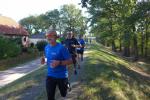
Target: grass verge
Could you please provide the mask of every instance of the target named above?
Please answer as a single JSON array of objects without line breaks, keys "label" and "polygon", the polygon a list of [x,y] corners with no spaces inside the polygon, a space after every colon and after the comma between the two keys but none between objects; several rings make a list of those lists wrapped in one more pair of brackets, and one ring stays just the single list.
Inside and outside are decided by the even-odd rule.
[{"label": "grass verge", "polygon": [[129,62],[119,57],[104,49],[103,46],[97,45],[99,44],[93,45],[93,43],[91,48],[89,48],[88,58],[86,60],[84,65],[85,71],[84,75],[82,76],[83,80],[83,86],[82,84],[83,90],[83,95],[79,97],[80,99],[81,100],[149,100],[150,98],[150,81],[147,77],[143,76],[135,71],[131,70],[131,66],[132,67]]},{"label": "grass verge", "polygon": [[[40,90],[45,88],[40,84],[44,84],[43,83],[45,79],[46,67],[41,67],[41,68],[21,78],[9,84],[2,88],[0,88],[0,100],[17,100],[23,98],[27,98],[25,97],[26,95],[25,93],[33,94],[30,96],[32,96],[31,98],[35,96],[34,95],[38,94],[42,91]],[[29,98],[31,97],[27,97]]]},{"label": "grass verge", "polygon": [[13,58],[9,58],[4,60],[0,60],[0,71],[6,70],[13,67],[17,66],[17,65],[25,63],[33,60],[39,57],[38,53],[26,53],[22,54],[18,56]]}]

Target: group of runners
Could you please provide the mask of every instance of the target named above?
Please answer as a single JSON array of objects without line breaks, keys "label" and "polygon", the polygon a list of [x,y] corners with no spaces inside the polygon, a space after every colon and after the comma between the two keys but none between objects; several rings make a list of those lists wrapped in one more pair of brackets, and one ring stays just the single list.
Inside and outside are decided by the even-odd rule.
[{"label": "group of runners", "polygon": [[77,73],[77,68],[80,69],[80,61],[83,61],[83,55],[84,51],[85,43],[82,37],[82,34],[81,36],[80,34],[78,39],[76,39],[74,33],[70,32],[69,33],[68,31],[67,36],[64,42],[65,47],[66,47],[71,55],[73,63],[74,71],[75,76]]},{"label": "group of runners", "polygon": [[66,97],[67,92],[68,88],[70,91],[70,84],[68,80],[68,67],[72,64],[74,68],[74,74],[77,75],[77,68],[80,69],[80,61],[83,61],[83,57],[84,51],[85,43],[82,37],[84,36],[80,35],[79,34],[79,38],[77,39],[74,34],[73,32],[68,32],[66,37],[63,35],[58,38],[56,31],[52,30],[48,30],[46,33],[46,37],[48,41],[47,47],[46,45],[44,52],[44,56],[42,58],[41,62],[43,65],[46,61],[47,66],[47,70],[48,70],[47,74],[46,83],[46,88],[48,100],[55,100],[55,94],[56,86],[58,86],[60,93],[62,97]]}]

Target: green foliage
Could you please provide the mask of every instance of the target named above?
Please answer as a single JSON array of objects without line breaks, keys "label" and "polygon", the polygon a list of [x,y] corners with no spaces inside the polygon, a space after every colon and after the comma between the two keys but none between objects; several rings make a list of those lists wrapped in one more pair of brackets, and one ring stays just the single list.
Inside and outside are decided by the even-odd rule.
[{"label": "green foliage", "polygon": [[38,50],[40,51],[44,51],[44,49],[47,44],[47,42],[45,41],[38,41],[36,45]]},{"label": "green foliage", "polygon": [[9,58],[10,57],[14,57],[20,54],[21,50],[21,47],[16,43],[15,42],[3,37],[0,37],[0,48],[1,46],[0,53],[0,59]]},{"label": "green foliage", "polygon": [[49,11],[44,14],[42,14],[38,16],[30,16],[25,18],[21,20],[20,21],[19,23],[27,29],[30,34],[34,33],[38,33],[42,31],[43,32],[45,31],[51,26],[55,29],[61,33],[63,32],[65,33],[67,31],[72,31],[76,33],[83,34],[85,34],[85,31],[87,27],[87,20],[86,18],[82,16],[82,13],[80,9],[76,8],[76,6],[72,4],[70,5],[63,5],[61,9],[56,9]]},{"label": "green foliage", "polygon": [[22,45],[22,41],[21,37],[17,37],[19,38],[10,38],[9,40],[13,41],[14,42],[19,45]]},{"label": "green foliage", "polygon": [[[150,26],[150,1],[148,0],[140,0],[142,1],[136,0],[81,0],[82,6],[87,8],[87,9],[91,16],[89,19],[89,20],[91,24],[91,33],[92,33],[98,38],[104,43],[104,41],[108,43],[105,44],[112,43],[112,51],[116,44],[120,44],[120,52],[122,47],[125,50],[122,52],[130,52],[131,48],[133,51],[134,49],[136,53],[132,54],[135,56],[138,56],[138,48],[145,52],[145,56],[150,55],[146,52],[149,50],[150,46],[148,46],[149,40]],[[142,40],[137,41],[139,36],[142,38],[140,39]],[[140,36],[140,34],[144,34],[142,35]],[[116,43],[119,42],[121,43]]]},{"label": "green foliage", "polygon": [[33,46],[35,46],[33,42],[31,44],[30,42],[30,47],[33,48],[35,47]]},{"label": "green foliage", "polygon": [[33,16],[29,16],[29,17],[24,18],[18,22],[20,23],[20,24],[26,28],[24,29],[28,29],[26,30],[31,34],[35,26],[36,20],[37,19]]},{"label": "green foliage", "polygon": [[35,23],[34,27],[32,28],[34,28],[36,33],[41,32],[45,32],[46,28],[47,30],[51,24],[48,18],[49,17],[44,14],[42,14],[40,15],[35,17],[36,22]]},{"label": "green foliage", "polygon": [[50,26],[51,24],[53,28],[56,29],[58,25],[59,28],[60,26],[59,25],[61,20],[60,17],[60,13],[58,9],[54,9],[54,10],[46,12],[45,16],[47,16],[47,19],[49,23]]},{"label": "green foliage", "polygon": [[78,33],[82,33],[80,34],[85,33],[86,25],[86,18],[82,16],[82,13],[80,9],[76,8],[76,6],[71,4],[72,5],[65,5],[61,8],[60,12],[62,16],[65,31],[72,31]]}]

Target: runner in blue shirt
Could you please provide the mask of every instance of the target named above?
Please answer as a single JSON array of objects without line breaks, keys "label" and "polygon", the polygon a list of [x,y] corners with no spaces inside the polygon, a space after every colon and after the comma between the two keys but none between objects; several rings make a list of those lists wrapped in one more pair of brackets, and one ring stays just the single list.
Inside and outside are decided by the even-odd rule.
[{"label": "runner in blue shirt", "polygon": [[[71,56],[69,52],[64,46],[59,43],[56,42],[57,36],[57,35],[56,31],[52,31],[50,30],[46,33],[46,37],[49,43],[45,48],[45,57],[47,60],[47,70],[48,70],[46,82],[46,88],[47,92],[48,100],[55,100],[55,93],[56,87],[57,85],[59,89],[62,97],[65,97],[67,93],[68,78],[68,74],[67,65],[72,64],[72,61]],[[42,63],[44,63],[44,60],[42,60]]]},{"label": "runner in blue shirt", "polygon": [[79,37],[78,41],[80,45],[80,46],[81,47],[77,48],[77,52],[78,64],[78,68],[80,68],[80,66],[79,62],[82,61],[83,61],[83,57],[85,44],[84,39],[83,40],[82,35],[79,35]]}]

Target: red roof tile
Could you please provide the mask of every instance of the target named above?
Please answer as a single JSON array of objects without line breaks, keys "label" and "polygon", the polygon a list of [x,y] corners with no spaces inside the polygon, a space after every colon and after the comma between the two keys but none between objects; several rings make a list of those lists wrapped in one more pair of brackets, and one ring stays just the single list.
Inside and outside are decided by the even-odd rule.
[{"label": "red roof tile", "polygon": [[20,25],[12,19],[8,17],[2,16],[0,16],[0,34],[9,35],[24,35],[22,36],[27,35],[29,35],[29,33]]}]

